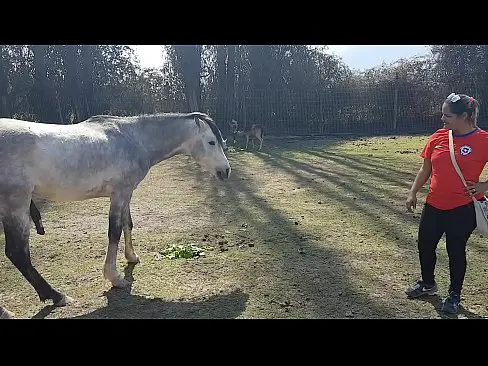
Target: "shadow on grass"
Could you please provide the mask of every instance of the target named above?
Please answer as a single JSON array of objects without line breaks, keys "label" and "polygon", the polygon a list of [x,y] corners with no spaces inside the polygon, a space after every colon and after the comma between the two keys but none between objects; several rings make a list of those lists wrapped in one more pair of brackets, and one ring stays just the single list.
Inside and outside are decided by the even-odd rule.
[{"label": "shadow on grass", "polygon": [[[246,223],[245,232],[239,230],[237,235],[241,237],[245,236],[256,240],[258,246],[263,245],[274,252],[272,261],[267,260],[259,254],[260,259],[259,263],[267,269],[260,274],[270,280],[265,285],[250,278],[248,285],[252,287],[256,293],[260,291],[273,294],[285,302],[293,304],[292,308],[288,314],[282,314],[277,310],[271,313],[273,317],[299,317],[322,318],[345,318],[350,311],[360,310],[362,317],[377,317],[392,318],[396,316],[395,310],[382,305],[363,292],[359,292],[350,269],[349,258],[345,258],[340,251],[335,250],[328,243],[336,239],[323,236],[318,239],[321,244],[317,245],[316,237],[301,229],[299,225],[284,212],[276,208],[266,199],[259,196],[259,188],[252,183],[252,169],[242,160],[235,168],[235,174],[227,188],[225,196],[217,200],[217,190],[214,186],[206,201],[213,206],[216,218],[224,208],[225,217],[220,220],[222,227],[227,226],[230,217]],[[297,174],[293,169],[289,170],[279,163],[274,165],[292,175]],[[260,157],[263,153],[254,152]]]},{"label": "shadow on grass", "polygon": [[[187,301],[183,302],[167,301],[156,298],[152,299],[137,295],[131,294],[132,284],[134,280],[132,273],[134,268],[134,264],[127,264],[124,270],[125,278],[131,284],[126,288],[121,289],[113,288],[103,293],[107,298],[108,302],[107,306],[84,315],[70,317],[73,319],[97,318],[108,319],[140,319],[171,318],[218,319],[231,319],[236,318],[244,311],[249,296],[238,289],[228,294],[222,294],[214,295],[198,301]],[[35,319],[44,318],[54,310],[54,305],[47,305],[31,318]]]}]

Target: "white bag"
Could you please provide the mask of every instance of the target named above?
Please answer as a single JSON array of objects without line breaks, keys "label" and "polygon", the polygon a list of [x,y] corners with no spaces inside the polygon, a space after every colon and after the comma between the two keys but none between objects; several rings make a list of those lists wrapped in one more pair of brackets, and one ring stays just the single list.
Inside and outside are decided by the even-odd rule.
[{"label": "white bag", "polygon": [[[480,234],[488,235],[488,198],[485,196],[483,201],[478,201],[474,196],[470,194],[473,201],[476,215],[476,222],[477,226],[476,229]],[[456,171],[460,177],[465,187],[468,187],[465,180],[455,159],[453,143],[452,130],[449,130],[449,146],[451,159],[453,164]]]},{"label": "white bag", "polygon": [[477,230],[478,232],[485,235],[488,235],[488,199],[485,195],[485,200],[483,201],[478,201],[476,199],[474,203],[475,207],[476,216]]}]

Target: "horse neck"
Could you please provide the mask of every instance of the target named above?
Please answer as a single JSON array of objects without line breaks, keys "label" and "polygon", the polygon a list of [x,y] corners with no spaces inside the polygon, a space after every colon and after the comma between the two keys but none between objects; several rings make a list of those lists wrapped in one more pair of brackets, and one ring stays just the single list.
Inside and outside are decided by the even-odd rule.
[{"label": "horse neck", "polygon": [[151,165],[153,165],[178,154],[185,153],[184,144],[193,134],[191,127],[192,120],[186,120],[174,118],[164,118],[151,117],[145,118],[136,123],[134,132],[146,151]]}]

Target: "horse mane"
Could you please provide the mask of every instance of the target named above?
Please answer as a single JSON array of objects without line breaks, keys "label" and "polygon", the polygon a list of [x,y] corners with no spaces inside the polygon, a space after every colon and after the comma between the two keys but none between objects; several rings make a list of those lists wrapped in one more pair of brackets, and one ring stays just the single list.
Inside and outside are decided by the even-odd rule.
[{"label": "horse mane", "polygon": [[96,115],[92,116],[81,122],[101,122],[102,120],[117,119],[122,119],[127,117],[116,116],[114,115]]},{"label": "horse mane", "polygon": [[212,131],[215,135],[219,143],[223,148],[224,146],[223,138],[220,130],[215,122],[208,114],[200,112],[183,113],[169,112],[164,113],[150,114],[143,114],[135,116],[128,116],[102,115],[98,115],[92,116],[85,120],[85,122],[99,122],[102,120],[121,120],[147,118],[182,118],[180,119],[189,118],[197,118],[206,122]]},{"label": "horse mane", "polygon": [[219,143],[223,148],[224,146],[222,135],[220,130],[213,119],[211,117],[204,113],[200,112],[192,112],[185,115],[187,116],[200,119],[206,122],[209,126],[215,135]]}]

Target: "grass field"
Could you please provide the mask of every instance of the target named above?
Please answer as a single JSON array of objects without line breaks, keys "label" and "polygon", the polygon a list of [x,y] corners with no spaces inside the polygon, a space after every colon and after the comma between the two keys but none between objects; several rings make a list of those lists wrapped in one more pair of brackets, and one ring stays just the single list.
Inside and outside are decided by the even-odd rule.
[{"label": "grass field", "polygon": [[[189,157],[179,156],[155,166],[134,193],[131,205],[134,245],[142,263],[128,267],[123,254],[123,237],[119,246],[118,267],[132,283],[128,289],[112,289],[110,283],[102,278],[102,268],[108,240],[108,199],[40,205],[46,236],[37,235],[32,224],[31,251],[33,264],[54,287],[75,299],[69,306],[58,308],[40,302],[34,290],[1,252],[0,257],[0,303],[20,318],[381,318],[445,318],[438,310],[441,299],[446,295],[449,279],[447,255],[443,239],[439,244],[436,277],[439,288],[438,295],[416,300],[408,300],[404,292],[407,285],[419,277],[419,269],[416,239],[419,217],[427,191],[427,185],[418,195],[417,213],[406,213],[405,198],[421,163],[419,154],[428,136],[385,136],[367,138],[266,141],[261,152],[237,151],[228,154],[233,169],[230,181],[221,183],[200,171]],[[468,265],[462,299],[463,308],[455,318],[488,318],[488,239],[474,233],[468,243]],[[165,259],[161,253],[173,244],[195,244],[205,250],[205,256],[195,259]]]}]

